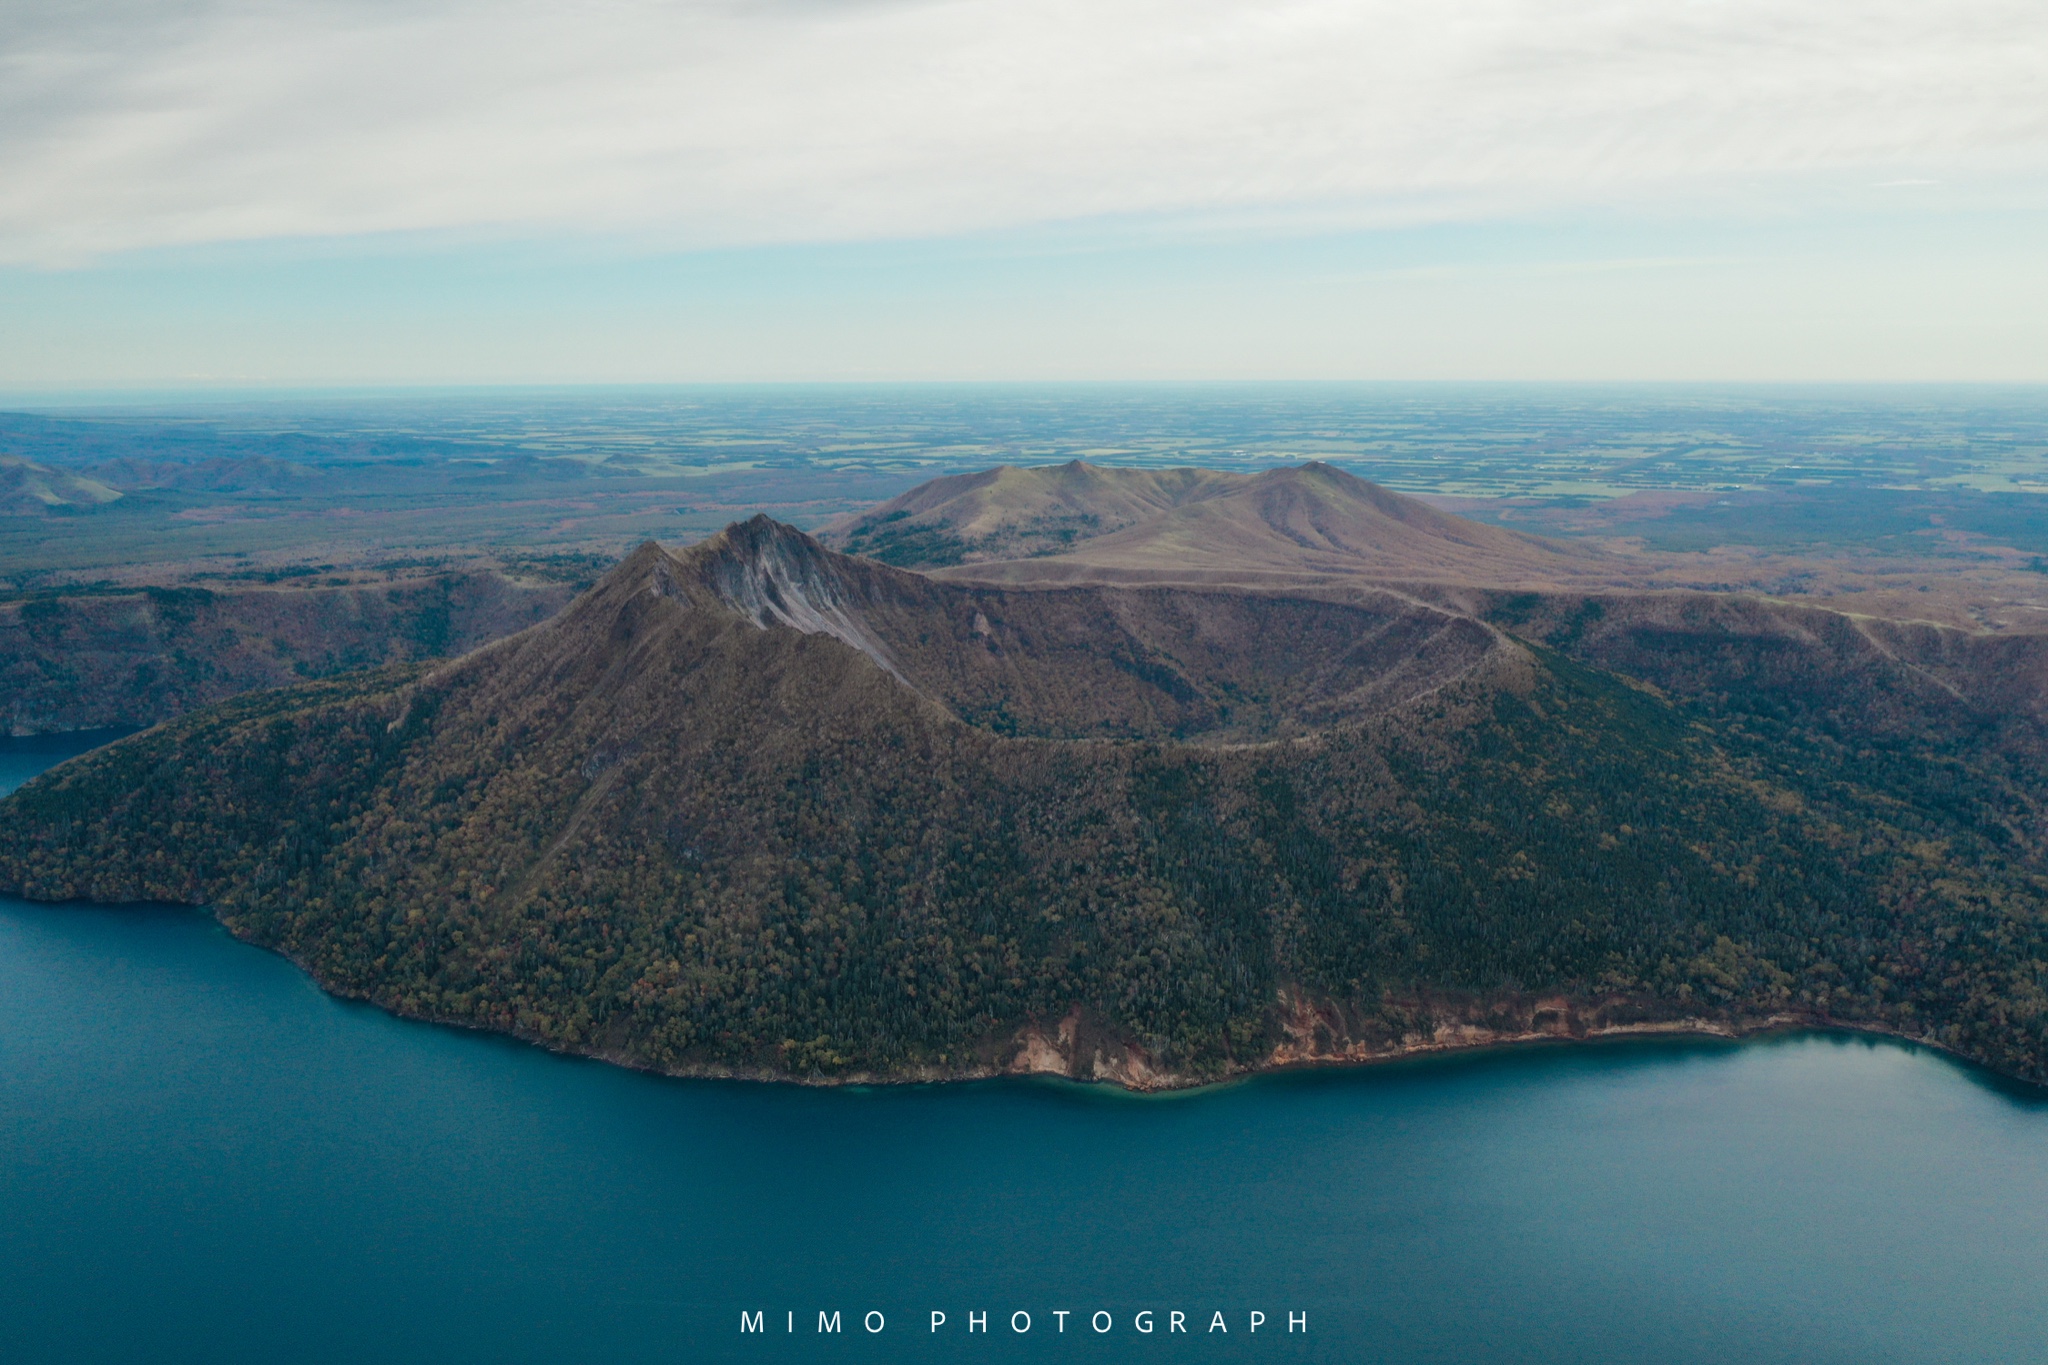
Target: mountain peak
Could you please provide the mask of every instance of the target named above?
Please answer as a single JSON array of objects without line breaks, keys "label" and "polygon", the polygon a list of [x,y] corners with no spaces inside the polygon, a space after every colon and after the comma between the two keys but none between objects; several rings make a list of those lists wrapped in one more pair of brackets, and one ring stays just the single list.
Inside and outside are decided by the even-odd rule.
[{"label": "mountain peak", "polygon": [[856,604],[860,598],[847,577],[852,563],[800,530],[763,514],[733,524],[685,553],[679,561],[717,601],[763,630],[778,624],[807,634],[826,634],[859,650],[900,681],[906,681],[890,652],[861,619]]},{"label": "mountain peak", "polygon": [[838,557],[810,537],[763,513],[743,522],[735,522],[687,553],[705,583],[727,604],[762,627],[776,620],[801,629],[842,609],[843,598],[831,560]]}]

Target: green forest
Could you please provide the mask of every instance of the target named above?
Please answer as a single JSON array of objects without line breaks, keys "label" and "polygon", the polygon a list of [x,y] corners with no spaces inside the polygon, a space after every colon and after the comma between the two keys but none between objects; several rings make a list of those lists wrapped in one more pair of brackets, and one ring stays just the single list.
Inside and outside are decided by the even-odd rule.
[{"label": "green forest", "polygon": [[1533,642],[1523,685],[1449,687],[1396,713],[1303,738],[1240,746],[1007,738],[936,713],[831,640],[747,629],[753,685],[662,718],[641,710],[594,742],[587,695],[490,684],[488,669],[429,675],[410,665],[238,699],[55,769],[0,806],[0,885],[36,898],[209,903],[237,934],[292,955],[330,988],[411,1015],[473,1024],[649,1067],[801,1076],[969,1074],[995,1063],[1021,1023],[1083,1013],[1097,1029],[1140,1046],[1174,1077],[1194,1081],[1258,1065],[1274,1046],[1283,991],[1322,1001],[1352,1040],[1390,1043],[1447,1019],[1508,1018],[1539,994],[1565,993],[1601,1022],[1790,1017],[1899,1031],[2035,1080],[2048,1080],[2048,959],[2041,864],[2025,832],[2039,786],[1936,733],[1847,743],[1826,715],[1714,699],[1688,704]]}]

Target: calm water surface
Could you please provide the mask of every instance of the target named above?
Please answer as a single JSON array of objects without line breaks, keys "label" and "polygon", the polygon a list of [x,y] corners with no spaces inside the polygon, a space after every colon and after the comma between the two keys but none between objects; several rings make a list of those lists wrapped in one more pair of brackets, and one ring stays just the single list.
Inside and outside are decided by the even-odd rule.
[{"label": "calm water surface", "polygon": [[[34,906],[0,899],[0,1362],[543,1362],[1119,1359],[1434,1362],[2004,1362],[2048,1360],[2048,1102],[1917,1049],[1809,1035],[1736,1046],[1676,1043],[1544,1048],[1363,1070],[1270,1078],[1192,1095],[1148,1099],[1047,1082],[857,1091],[660,1080],[329,1000],[286,962],[236,942],[196,911]],[[62,757],[62,744],[0,746],[0,785]],[[1141,1310],[1188,1312],[1192,1335],[1135,1334]],[[758,1308],[772,1333],[742,1336],[738,1315]],[[816,1333],[819,1309],[841,1311],[844,1335]],[[969,1311],[988,1313],[989,1335],[964,1333]],[[1289,1311],[1308,1314],[1307,1335],[1284,1332]],[[1220,1309],[1231,1333],[1200,1331]]]}]

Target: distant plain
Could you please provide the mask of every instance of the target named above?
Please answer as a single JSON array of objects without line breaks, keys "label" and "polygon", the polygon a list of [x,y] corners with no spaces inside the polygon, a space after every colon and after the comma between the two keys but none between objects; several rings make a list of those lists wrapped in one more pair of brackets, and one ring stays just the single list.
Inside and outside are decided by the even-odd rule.
[{"label": "distant plain", "polygon": [[[342,393],[85,402],[0,413],[0,595],[155,584],[325,584],[382,581],[464,566],[580,583],[643,538],[686,544],[759,510],[808,530],[946,473],[1082,459],[1101,465],[1252,470],[1317,459],[1472,518],[1548,535],[1594,539],[1666,557],[1673,582],[1829,599],[1916,594],[1915,614],[1990,628],[2034,625],[2048,603],[2048,393],[2036,388],[1769,389],[1274,385],[1167,387],[751,387]],[[66,489],[66,480],[90,480],[119,495],[99,501]]]}]

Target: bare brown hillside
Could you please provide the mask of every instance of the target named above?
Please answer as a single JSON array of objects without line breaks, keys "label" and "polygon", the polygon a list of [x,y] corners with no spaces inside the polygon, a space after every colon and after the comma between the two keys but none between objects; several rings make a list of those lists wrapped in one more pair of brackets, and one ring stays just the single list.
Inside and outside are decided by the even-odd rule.
[{"label": "bare brown hillside", "polygon": [[1602,551],[1476,523],[1319,463],[1249,474],[1196,470],[1147,471],[1100,468],[1077,462],[1048,469],[1003,469],[933,481],[868,513],[828,526],[822,538],[847,550],[951,578],[1014,583],[1140,582],[1257,583],[1335,576],[1383,580],[1534,586],[1607,582],[1641,574],[1641,568]]},{"label": "bare brown hillside", "polygon": [[1878,547],[1842,540],[1800,552],[1711,543],[1688,549],[1652,549],[1638,536],[1531,534],[1457,515],[1438,501],[1405,496],[1320,464],[1272,469],[1256,475],[1208,470],[1142,470],[1092,466],[1078,461],[1055,467],[997,469],[931,481],[869,511],[836,520],[819,533],[834,548],[952,580],[1032,584],[1114,583],[1252,587],[1288,593],[1342,591],[1368,584],[1448,602],[1464,589],[1584,593],[1588,591],[1746,593],[1873,618],[1910,619],[1973,631],[2039,632],[2048,616],[2037,559],[1967,538]]},{"label": "bare brown hillside", "polygon": [[1167,511],[1238,487],[1249,476],[1192,468],[1152,471],[1093,465],[1077,460],[1056,466],[1028,468],[1009,466],[931,480],[870,510],[838,518],[819,530],[822,543],[913,569],[1023,558],[1066,551],[1083,542],[1132,526]]}]

